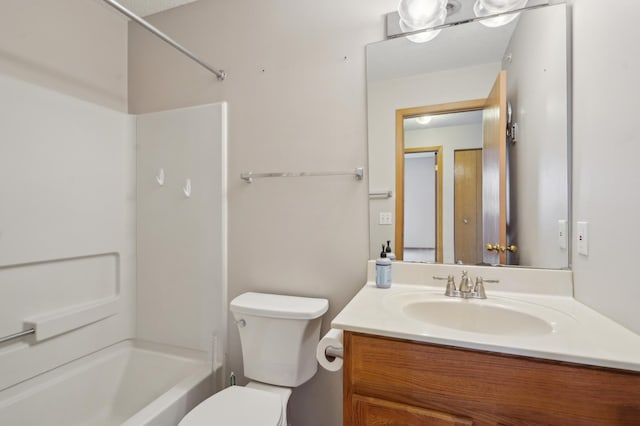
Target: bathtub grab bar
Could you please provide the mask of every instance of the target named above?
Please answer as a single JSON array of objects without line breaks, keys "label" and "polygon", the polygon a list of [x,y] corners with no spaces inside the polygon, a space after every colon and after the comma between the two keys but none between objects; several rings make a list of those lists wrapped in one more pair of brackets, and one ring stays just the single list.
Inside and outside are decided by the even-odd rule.
[{"label": "bathtub grab bar", "polygon": [[35,328],[32,328],[16,333],[6,336],[2,337],[0,337],[0,344],[15,339],[31,334],[35,334]]},{"label": "bathtub grab bar", "polygon": [[15,339],[31,334],[35,334],[35,341],[38,342],[79,328],[115,315],[119,312],[119,296],[113,296],[93,302],[74,306],[63,311],[59,311],[25,319],[24,326],[29,328],[23,331],[0,338],[0,344]]}]

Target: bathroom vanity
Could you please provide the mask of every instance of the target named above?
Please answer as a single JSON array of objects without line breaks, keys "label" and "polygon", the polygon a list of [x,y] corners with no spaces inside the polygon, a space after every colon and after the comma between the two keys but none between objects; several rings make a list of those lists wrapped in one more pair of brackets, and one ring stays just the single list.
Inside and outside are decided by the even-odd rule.
[{"label": "bathroom vanity", "polygon": [[[444,296],[444,287],[431,276],[453,274],[458,279],[462,268],[454,265],[423,265],[394,263],[394,283],[389,290],[378,289],[369,281],[333,321],[332,327],[344,329],[344,425],[462,425],[481,424],[504,425],[631,425],[640,423],[640,337],[571,298],[570,271],[548,271],[505,268],[468,268],[470,275],[489,274],[484,278],[499,278],[501,291],[488,289],[486,300],[464,300]],[[460,318],[446,317],[449,310]]]},{"label": "bathroom vanity", "polygon": [[522,425],[550,424],[557,425],[632,425],[640,423],[640,373],[621,370],[601,368],[491,352],[484,352],[356,333],[346,332],[344,336],[345,357],[344,372],[344,425],[469,425],[473,424]]}]

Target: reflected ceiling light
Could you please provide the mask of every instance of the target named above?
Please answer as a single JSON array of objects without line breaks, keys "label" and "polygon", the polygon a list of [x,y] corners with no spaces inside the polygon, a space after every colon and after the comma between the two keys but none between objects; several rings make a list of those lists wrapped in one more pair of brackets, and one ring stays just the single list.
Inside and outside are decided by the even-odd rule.
[{"label": "reflected ceiling light", "polygon": [[[476,0],[473,8],[474,12],[477,17],[484,17],[523,8],[526,6],[527,0]],[[514,13],[478,21],[488,27],[497,27],[505,25],[514,20],[520,13]]]},{"label": "reflected ceiling light", "polygon": [[423,115],[425,116],[416,117],[415,119],[418,124],[422,125],[426,125],[432,121],[432,116],[430,115]]},{"label": "reflected ceiling light", "polygon": [[[447,0],[400,0],[398,6],[398,13],[400,17],[400,27],[403,32],[408,32],[424,30],[444,24],[447,16]],[[423,43],[433,39],[439,34],[440,30],[429,30],[418,34],[406,36],[411,41],[417,43]]]}]

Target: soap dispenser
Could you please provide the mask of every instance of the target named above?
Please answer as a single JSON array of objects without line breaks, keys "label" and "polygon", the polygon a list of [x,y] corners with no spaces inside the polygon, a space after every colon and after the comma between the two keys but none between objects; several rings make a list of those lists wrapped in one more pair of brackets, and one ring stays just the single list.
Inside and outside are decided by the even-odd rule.
[{"label": "soap dispenser", "polygon": [[392,250],[390,246],[390,240],[387,240],[387,245],[385,249],[384,250],[387,258],[392,261],[395,261],[396,259],[395,253]]},{"label": "soap dispenser", "polygon": [[379,288],[390,288],[392,279],[391,274],[391,270],[392,264],[391,260],[387,258],[384,244],[382,244],[382,250],[380,254],[380,258],[376,260],[376,286]]}]

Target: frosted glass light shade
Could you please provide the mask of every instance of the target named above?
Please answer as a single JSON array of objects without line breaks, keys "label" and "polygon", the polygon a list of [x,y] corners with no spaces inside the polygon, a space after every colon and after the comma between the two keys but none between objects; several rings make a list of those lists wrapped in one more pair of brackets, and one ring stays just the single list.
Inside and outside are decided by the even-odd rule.
[{"label": "frosted glass light shade", "polygon": [[489,11],[495,13],[512,10],[524,7],[528,0],[479,0],[475,3],[482,3],[484,7]]},{"label": "frosted glass light shade", "polygon": [[[417,34],[411,35],[406,36],[407,39],[415,43],[422,43],[427,42],[435,38],[441,31],[441,28],[436,30],[426,30],[423,32]],[[400,18],[399,24],[402,32],[409,32],[419,30],[413,28],[409,26]],[[436,25],[441,25],[440,23]]]},{"label": "frosted glass light shade", "polygon": [[[477,17],[483,17],[522,8],[526,6],[527,0],[476,0],[473,8],[474,12]],[[514,20],[520,13],[512,13],[514,14],[503,15],[479,21],[482,24],[488,27],[497,27],[505,25]]]},{"label": "frosted glass light shade", "polygon": [[398,12],[402,21],[407,25],[413,28],[418,29],[434,26],[433,22],[438,20],[444,11],[446,19],[446,8],[447,0],[400,0],[398,6]]}]

